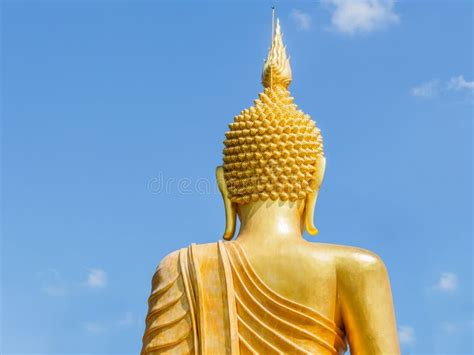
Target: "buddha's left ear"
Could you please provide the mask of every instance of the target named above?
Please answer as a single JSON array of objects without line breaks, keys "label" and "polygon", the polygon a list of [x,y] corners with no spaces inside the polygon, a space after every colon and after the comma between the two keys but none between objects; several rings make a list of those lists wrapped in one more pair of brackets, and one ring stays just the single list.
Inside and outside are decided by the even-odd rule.
[{"label": "buddha's left ear", "polygon": [[305,221],[306,229],[310,235],[314,236],[318,234],[318,230],[314,224],[314,213],[315,207],[321,184],[323,180],[325,170],[326,162],[326,157],[320,157],[317,164],[317,168],[314,174],[310,185],[313,191],[307,195],[305,205]]},{"label": "buddha's left ear", "polygon": [[236,225],[236,209],[235,204],[231,201],[229,197],[229,193],[225,182],[224,175],[223,167],[219,165],[216,169],[216,177],[219,189],[221,193],[223,200],[225,209],[226,219],[226,225],[224,234],[223,239],[227,240],[231,240],[234,236]]}]

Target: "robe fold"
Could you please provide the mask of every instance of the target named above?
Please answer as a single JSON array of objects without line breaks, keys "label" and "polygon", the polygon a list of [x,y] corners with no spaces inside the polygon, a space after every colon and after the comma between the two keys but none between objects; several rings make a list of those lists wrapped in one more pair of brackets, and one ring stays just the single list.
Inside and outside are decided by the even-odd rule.
[{"label": "robe fold", "polygon": [[142,355],[163,354],[279,354],[343,354],[346,349],[344,334],[333,321],[309,307],[294,302],[281,296],[270,288],[259,278],[242,249],[236,242],[220,242],[204,245],[191,245],[167,256],[160,264],[153,278],[142,351]]}]

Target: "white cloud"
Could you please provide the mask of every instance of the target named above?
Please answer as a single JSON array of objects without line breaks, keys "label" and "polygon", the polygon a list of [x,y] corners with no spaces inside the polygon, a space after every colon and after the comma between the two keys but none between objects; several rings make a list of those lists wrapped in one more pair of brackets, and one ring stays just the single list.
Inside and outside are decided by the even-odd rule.
[{"label": "white cloud", "polygon": [[463,333],[467,333],[471,334],[473,330],[474,326],[474,321],[472,320],[468,320],[470,321],[447,322],[442,322],[438,324],[439,329],[444,333],[448,334],[449,335],[458,335]]},{"label": "white cloud", "polygon": [[83,323],[83,329],[90,333],[95,334],[100,334],[108,331],[109,329],[105,324],[98,322],[87,322]]},{"label": "white cloud", "polygon": [[312,20],[310,15],[298,9],[293,9],[290,14],[290,16],[296,24],[298,30],[302,31],[306,31],[310,29]]},{"label": "white cloud", "polygon": [[466,90],[474,92],[474,81],[466,81],[462,74],[456,77],[453,77],[448,81],[447,85],[447,89],[450,90],[458,91],[462,90]]},{"label": "white cloud", "polygon": [[62,296],[66,294],[66,290],[64,286],[60,285],[55,285],[47,284],[49,285],[44,285],[42,289],[43,289],[44,292],[51,296]]},{"label": "white cloud", "polygon": [[101,333],[117,331],[124,328],[129,328],[137,323],[135,318],[132,312],[126,312],[124,316],[119,319],[114,321],[110,320],[101,322],[102,321],[90,321],[82,323],[82,326],[85,331],[92,334],[101,334]]},{"label": "white cloud", "polygon": [[42,280],[42,291],[51,296],[62,296],[66,294],[66,286],[62,278],[60,272],[56,269],[52,268],[45,271],[39,272],[39,275]]},{"label": "white cloud", "polygon": [[92,288],[104,288],[107,284],[107,279],[108,281],[107,275],[105,271],[101,269],[88,269],[88,273],[87,280],[82,284],[85,286]]},{"label": "white cloud", "polygon": [[73,283],[73,284],[65,282],[58,269],[50,268],[50,269],[43,271],[37,273],[41,281],[41,290],[48,295],[57,297],[66,295],[74,285],[74,287],[81,286],[91,288],[105,288],[108,282],[108,277],[106,272],[101,269],[87,269],[87,279],[80,283]]},{"label": "white cloud", "polygon": [[132,313],[133,312],[126,312],[125,316],[118,321],[117,324],[120,327],[128,327],[134,324],[135,323],[135,319]]},{"label": "white cloud", "polygon": [[416,336],[414,328],[410,326],[399,326],[398,329],[399,340],[402,345],[408,345],[410,346],[415,344],[416,342]]},{"label": "white cloud", "polygon": [[330,6],[333,10],[331,19],[332,27],[337,31],[347,34],[366,33],[381,29],[399,22],[399,15],[394,11],[395,0],[322,0],[322,3]]},{"label": "white cloud", "polygon": [[434,98],[440,95],[448,96],[450,92],[453,93],[453,92],[464,93],[469,95],[474,95],[474,81],[467,81],[462,74],[458,76],[452,77],[448,80],[444,82],[437,79],[434,79],[413,87],[410,91],[412,95],[421,98],[427,99]]},{"label": "white cloud", "polygon": [[410,93],[414,96],[424,98],[431,98],[435,97],[439,94],[440,88],[440,84],[439,80],[433,80],[426,82],[412,88]]},{"label": "white cloud", "polygon": [[458,287],[458,277],[456,274],[449,272],[442,272],[438,281],[434,288],[440,291],[447,292],[456,290]]},{"label": "white cloud", "polygon": [[443,322],[439,324],[440,329],[445,333],[452,335],[460,332],[460,325],[452,322]]}]

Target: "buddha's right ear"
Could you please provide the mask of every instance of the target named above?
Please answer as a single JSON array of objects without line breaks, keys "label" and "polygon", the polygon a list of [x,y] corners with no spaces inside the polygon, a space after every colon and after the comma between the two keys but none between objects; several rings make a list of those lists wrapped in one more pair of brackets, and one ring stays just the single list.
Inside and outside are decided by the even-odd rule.
[{"label": "buddha's right ear", "polygon": [[314,215],[315,207],[321,184],[323,180],[325,170],[326,162],[325,157],[320,157],[317,164],[318,168],[315,172],[313,178],[311,182],[311,187],[313,191],[307,195],[306,199],[305,208],[305,223],[306,229],[309,234],[313,236],[318,234],[318,230],[315,226],[314,221]]},{"label": "buddha's right ear", "polygon": [[231,201],[229,197],[229,193],[225,182],[224,175],[223,167],[219,165],[216,169],[216,177],[219,189],[221,193],[223,200],[225,209],[226,221],[226,225],[224,234],[223,239],[227,240],[231,240],[234,236],[236,225],[236,209],[235,204]]}]

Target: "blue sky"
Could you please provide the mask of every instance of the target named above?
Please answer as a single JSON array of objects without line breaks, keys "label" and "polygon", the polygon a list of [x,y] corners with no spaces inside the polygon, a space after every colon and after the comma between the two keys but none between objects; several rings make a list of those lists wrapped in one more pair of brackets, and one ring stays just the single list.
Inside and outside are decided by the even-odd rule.
[{"label": "blue sky", "polygon": [[[222,142],[227,125],[243,108],[250,106],[261,89],[259,78],[270,40],[270,2],[210,3],[142,1],[2,1],[2,278],[2,353],[137,353],[140,349],[151,277],[162,256],[188,244],[217,241],[225,228],[223,206],[214,184],[214,168],[221,163]],[[325,140],[327,170],[315,217],[320,232],[317,241],[358,246],[375,251],[384,259],[390,273],[403,354],[468,354],[473,352],[472,249],[472,126],[474,98],[473,45],[473,4],[469,1],[449,1],[325,0],[321,2],[276,2],[295,78],[290,88],[299,106],[316,120]]]}]

